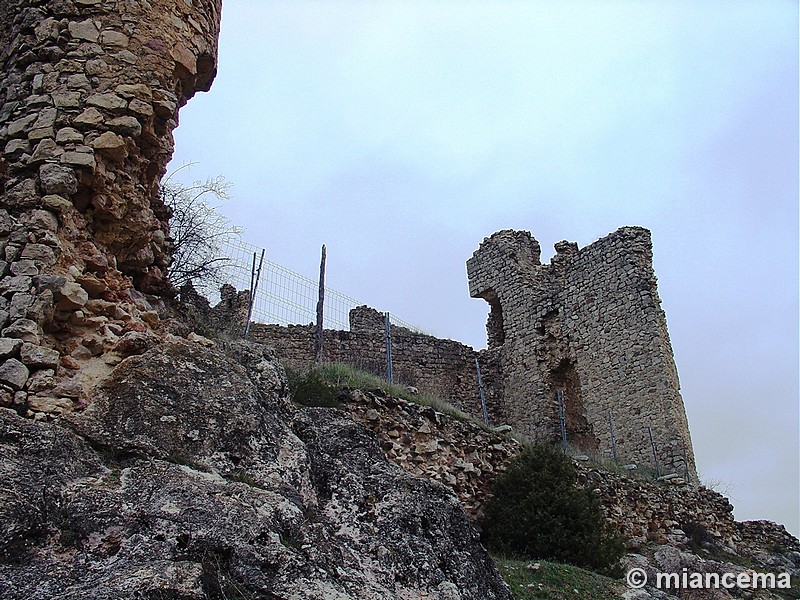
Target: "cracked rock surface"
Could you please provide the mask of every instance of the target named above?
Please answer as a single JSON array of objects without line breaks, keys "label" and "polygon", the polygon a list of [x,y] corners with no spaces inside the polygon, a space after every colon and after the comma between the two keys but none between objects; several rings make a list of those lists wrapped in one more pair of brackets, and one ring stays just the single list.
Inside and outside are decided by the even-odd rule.
[{"label": "cracked rock surface", "polygon": [[414,477],[384,458],[376,437],[341,411],[317,408],[295,409],[288,400],[284,374],[269,351],[238,343],[222,351],[193,344],[164,344],[126,359],[93,391],[87,408],[51,422],[26,420],[10,409],[0,409],[0,518],[0,597],[17,599],[81,598],[377,598],[504,599],[511,597],[454,494],[436,482]]}]

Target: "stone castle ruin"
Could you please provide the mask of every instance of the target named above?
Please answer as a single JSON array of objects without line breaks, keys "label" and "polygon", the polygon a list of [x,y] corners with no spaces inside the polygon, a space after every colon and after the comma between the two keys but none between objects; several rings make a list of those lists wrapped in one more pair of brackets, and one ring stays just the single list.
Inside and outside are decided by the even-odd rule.
[{"label": "stone castle ruin", "polygon": [[[526,232],[505,230],[488,237],[467,263],[471,296],[485,299],[491,307],[487,325],[488,350],[477,351],[467,345],[390,325],[393,380],[439,396],[479,420],[483,413],[477,381],[476,362],[480,367],[490,425],[508,424],[530,439],[556,443],[565,440],[576,451],[619,462],[648,466],[661,475],[674,475],[698,483],[691,441],[666,325],[653,274],[650,234],[643,228],[625,227],[584,248],[564,241],[556,245],[557,252],[550,265],[541,265],[539,243]],[[350,331],[326,330],[322,359],[326,362],[343,362],[381,375],[386,372],[386,335],[384,315],[366,306],[350,311]],[[288,326],[257,324],[251,328],[251,339],[274,347],[290,367],[302,370],[315,366],[315,325]]]},{"label": "stone castle ruin", "polygon": [[[170,286],[164,277],[170,254],[169,213],[158,196],[158,185],[172,152],[172,132],[178,121],[178,109],[199,90],[208,90],[215,74],[221,2],[214,0],[130,2],[126,0],[10,0],[1,6],[2,30],[0,104],[0,366],[0,404],[35,414],[59,414],[82,402],[88,377],[99,364],[109,366],[166,334]],[[470,293],[489,302],[489,350],[478,352],[462,344],[392,327],[393,355],[397,379],[444,397],[466,412],[481,416],[475,376],[476,358],[483,372],[488,412],[494,424],[507,423],[533,439],[559,440],[562,412],[567,441],[579,450],[660,467],[696,479],[692,449],[665,324],[655,287],[648,232],[628,227],[583,249],[564,242],[550,265],[539,264],[539,244],[527,233],[504,231],[487,238],[468,263]],[[350,332],[328,332],[324,357],[379,371],[386,360],[382,315],[366,309],[355,312]],[[313,327],[256,326],[251,338],[275,345],[288,361],[305,367],[313,363]]]},{"label": "stone castle ruin", "polygon": [[527,232],[504,230],[486,238],[467,263],[470,296],[487,300],[490,310],[487,326],[489,353],[494,355],[503,391],[494,398],[504,419],[532,438],[554,441],[565,435],[569,443],[580,450],[654,466],[661,472],[675,472],[697,482],[692,446],[664,315],[656,289],[650,233],[644,228],[626,227],[580,250],[576,243],[558,242],[551,264],[541,265],[539,243]]},{"label": "stone castle ruin", "polygon": [[[179,108],[198,91],[209,89],[215,73],[222,0],[6,0],[0,3],[0,455],[0,596],[19,599],[141,597],[217,598],[222,597],[504,599],[513,597],[466,516],[479,518],[492,482],[519,450],[519,442],[423,405],[366,390],[343,390],[340,409],[293,405],[283,363],[302,369],[315,365],[314,326],[253,325],[249,343],[234,338],[248,313],[249,294],[226,287],[216,308],[199,298],[195,324],[173,301],[175,291],[165,276],[171,253],[168,212],[157,190],[170,158]],[[679,475],[667,486],[581,465],[577,483],[600,495],[609,520],[623,531],[633,558],[664,570],[728,568],[729,562],[687,563],[687,534],[698,530],[761,564],[800,571],[800,546],[782,527],[765,522],[735,523],[728,500],[697,483],[689,433],[653,272],[649,232],[626,227],[583,248],[561,241],[550,264],[541,264],[539,244],[526,232],[501,231],[486,239],[468,262],[469,294],[489,302],[488,349],[480,350],[392,325],[390,333],[395,379],[439,396],[479,419],[483,416],[475,369],[480,365],[490,425],[508,424],[531,439],[568,442],[574,449]],[[382,373],[387,357],[383,314],[361,306],[351,312],[350,331],[325,331],[324,357]],[[215,341],[198,335],[202,321],[221,333]]]}]

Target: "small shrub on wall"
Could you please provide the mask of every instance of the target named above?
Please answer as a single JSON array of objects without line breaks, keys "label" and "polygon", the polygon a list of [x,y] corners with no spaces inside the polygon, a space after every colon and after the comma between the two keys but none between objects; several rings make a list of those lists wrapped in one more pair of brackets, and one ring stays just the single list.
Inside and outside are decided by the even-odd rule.
[{"label": "small shrub on wall", "polygon": [[508,470],[497,478],[493,488],[493,497],[486,506],[484,528],[486,543],[493,552],[518,559],[543,559],[572,564],[608,574],[618,574],[618,563],[624,552],[624,545],[620,537],[607,527],[599,501],[590,490],[576,487],[576,472],[571,460],[556,447],[545,445],[536,445],[528,448],[510,464]]}]

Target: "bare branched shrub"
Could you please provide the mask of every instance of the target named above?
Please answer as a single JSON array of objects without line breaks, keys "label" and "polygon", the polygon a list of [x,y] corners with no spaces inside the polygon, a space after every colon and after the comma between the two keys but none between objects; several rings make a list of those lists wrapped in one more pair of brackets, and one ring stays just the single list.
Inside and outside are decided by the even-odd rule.
[{"label": "bare branched shrub", "polygon": [[224,283],[223,270],[230,259],[221,254],[222,242],[233,236],[239,236],[241,229],[231,224],[210,202],[228,200],[230,184],[221,176],[195,182],[190,185],[184,185],[170,180],[176,171],[162,181],[159,193],[162,200],[171,212],[169,223],[172,248],[172,260],[168,268],[169,281],[179,289],[188,282],[202,289],[214,289]]}]

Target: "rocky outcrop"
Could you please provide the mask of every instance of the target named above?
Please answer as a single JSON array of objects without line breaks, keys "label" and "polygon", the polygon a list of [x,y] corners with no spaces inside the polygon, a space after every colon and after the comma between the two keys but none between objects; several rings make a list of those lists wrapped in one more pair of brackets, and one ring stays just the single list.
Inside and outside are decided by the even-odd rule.
[{"label": "rocky outcrop", "polygon": [[319,408],[295,409],[287,399],[284,375],[269,352],[239,343],[228,347],[226,356],[198,344],[169,343],[126,358],[90,395],[88,407],[50,423],[20,418],[13,410],[0,409],[0,444],[3,456],[0,492],[0,596],[7,598],[309,598],[437,598],[444,600],[512,597],[481,545],[456,496],[440,483],[412,476],[383,456],[377,438],[341,411]]}]

